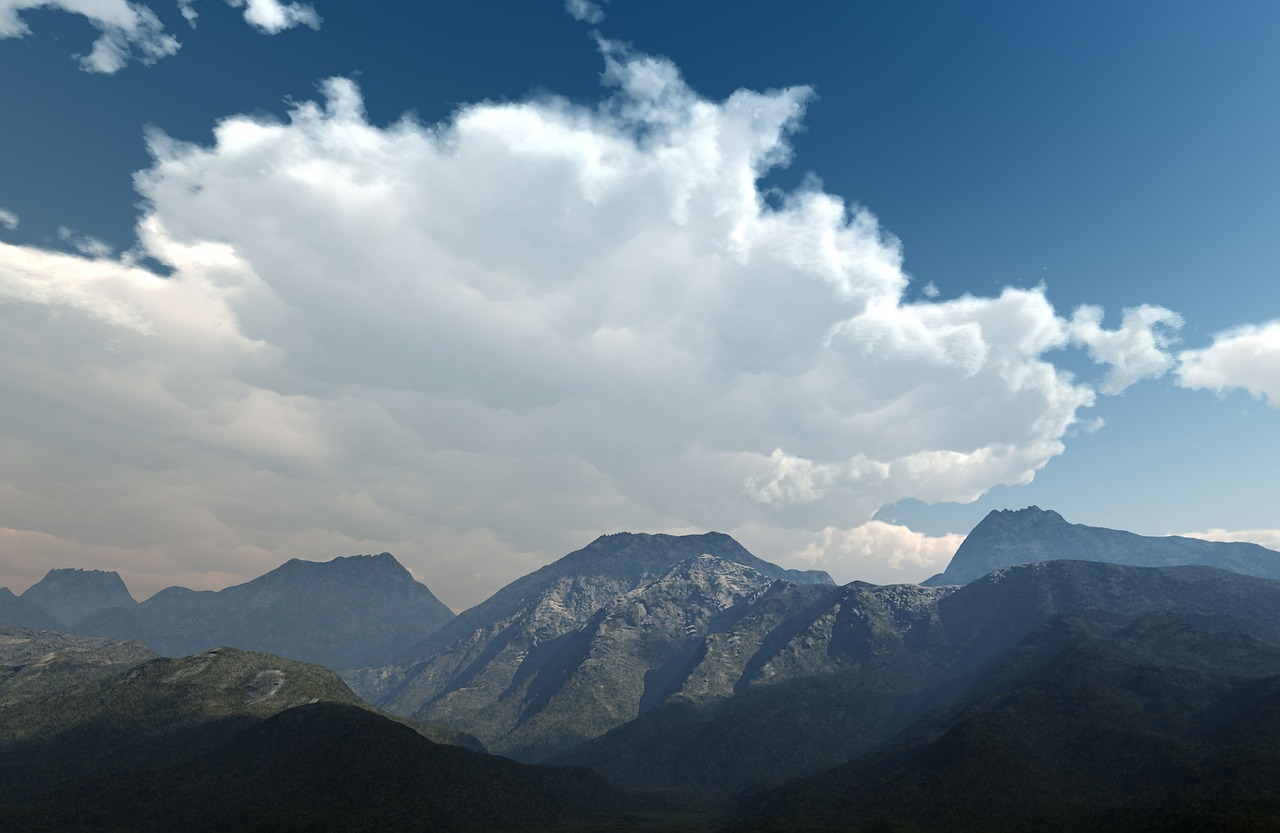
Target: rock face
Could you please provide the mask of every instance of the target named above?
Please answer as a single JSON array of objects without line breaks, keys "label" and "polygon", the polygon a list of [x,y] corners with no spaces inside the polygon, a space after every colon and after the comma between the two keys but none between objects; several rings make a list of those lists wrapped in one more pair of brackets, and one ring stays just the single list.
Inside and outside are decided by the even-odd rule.
[{"label": "rock face", "polygon": [[1129,532],[1068,523],[1059,513],[1032,506],[1021,510],[995,510],[988,514],[968,535],[944,572],[923,582],[927,586],[964,584],[1001,567],[1052,560],[1084,560],[1140,566],[1204,565],[1267,578],[1280,579],[1280,553],[1251,543],[1213,542],[1176,536],[1150,537]]},{"label": "rock face", "polygon": [[428,658],[409,667],[379,704],[394,712],[457,728],[478,736],[491,750],[529,760],[543,760],[630,720],[662,702],[722,615],[762,594],[775,580],[817,582],[834,587],[825,573],[788,571],[755,557],[730,537],[716,533],[688,536],[621,534],[607,536],[512,584],[442,628],[413,651]]},{"label": "rock face", "polygon": [[455,616],[389,553],[371,556],[339,557],[326,562],[292,560],[255,580],[219,591],[196,591],[179,587],[166,588],[140,604],[134,602],[117,573],[79,570],[54,570],[19,598],[0,594],[0,622],[115,639],[139,639],[166,656],[183,656],[222,646],[269,652],[338,669],[384,666]]}]

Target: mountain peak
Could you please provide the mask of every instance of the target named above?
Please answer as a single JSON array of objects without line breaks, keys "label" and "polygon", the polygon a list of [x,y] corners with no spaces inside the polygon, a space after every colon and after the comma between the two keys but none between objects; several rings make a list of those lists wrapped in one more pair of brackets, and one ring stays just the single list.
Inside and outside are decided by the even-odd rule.
[{"label": "mountain peak", "polygon": [[992,510],[975,529],[981,528],[985,525],[1009,526],[1013,525],[1024,526],[1036,524],[1067,524],[1062,515],[1055,511],[1042,509],[1034,504],[1021,509],[1004,509]]},{"label": "mountain peak", "polygon": [[923,582],[927,586],[964,584],[1000,568],[1053,560],[1080,560],[1149,567],[1187,565],[1213,566],[1248,575],[1280,579],[1280,554],[1254,544],[1213,542],[1175,536],[1144,536],[1125,531],[1069,523],[1057,512],[1031,506],[1018,510],[993,510],[973,529],[958,549],[944,572]]},{"label": "mountain peak", "polygon": [[134,609],[137,605],[118,573],[112,571],[61,568],[49,570],[46,576],[22,594],[21,599],[42,607],[50,613],[65,627],[69,627],[94,614],[113,608]]}]

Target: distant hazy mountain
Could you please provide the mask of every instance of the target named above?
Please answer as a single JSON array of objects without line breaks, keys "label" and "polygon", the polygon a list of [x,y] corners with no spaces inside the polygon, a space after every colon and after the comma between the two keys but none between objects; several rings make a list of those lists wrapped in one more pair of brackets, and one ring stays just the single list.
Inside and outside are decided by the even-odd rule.
[{"label": "distant hazy mountain", "polygon": [[44,578],[23,593],[22,600],[46,609],[65,629],[72,630],[82,620],[97,613],[115,608],[132,611],[137,605],[118,573],[98,570],[66,569],[49,570]]},{"label": "distant hazy mountain", "polygon": [[252,581],[219,591],[197,591],[173,586],[139,604],[134,602],[117,573],[79,570],[54,570],[17,600],[0,598],[0,622],[50,628],[93,636],[142,640],[163,655],[182,656],[221,646],[264,651],[340,669],[383,665],[454,617],[452,612],[388,553],[374,556],[343,557],[324,562],[293,560]]},{"label": "distant hazy mountain", "polygon": [[0,587],[0,624],[39,629],[58,629],[64,627],[53,614],[44,608],[14,595],[8,587]]},{"label": "distant hazy mountain", "polygon": [[1129,532],[1068,523],[1059,513],[1032,506],[1021,510],[996,510],[989,513],[967,536],[944,572],[921,583],[927,586],[964,584],[997,569],[1012,565],[1064,559],[1094,561],[1140,566],[1204,565],[1267,578],[1280,579],[1280,553],[1251,543],[1207,541],[1176,536],[1150,537]]},{"label": "distant hazy mountain", "polygon": [[609,535],[505,587],[487,601],[461,614],[413,651],[430,657],[403,672],[398,686],[378,702],[391,711],[458,728],[476,735],[492,750],[531,760],[543,759],[627,721],[660,702],[721,614],[761,593],[778,578],[833,585],[825,572],[789,571],[755,557],[728,536],[716,533],[682,536],[623,534]]},{"label": "distant hazy mountain", "polygon": [[[1165,662],[1230,673],[1280,673],[1280,583],[1209,568],[1136,568],[1097,563],[1061,561],[1007,568],[960,588],[878,587],[856,583],[837,589],[777,585],[723,619],[704,640],[679,689],[659,706],[558,759],[592,765],[616,783],[643,788],[681,788],[728,792],[771,784],[839,764],[889,741],[928,714],[969,704],[1002,685],[1015,684],[1027,670],[1011,660],[1026,637],[1056,617],[1073,614],[1106,615],[1125,625],[1145,616],[1173,611],[1207,631],[1231,635],[1227,640],[1167,644],[1164,657],[1150,647],[1134,661]],[[1234,665],[1213,664],[1226,661],[1228,643],[1240,647]],[[1107,638],[1118,644],[1128,638],[1121,629]]]}]

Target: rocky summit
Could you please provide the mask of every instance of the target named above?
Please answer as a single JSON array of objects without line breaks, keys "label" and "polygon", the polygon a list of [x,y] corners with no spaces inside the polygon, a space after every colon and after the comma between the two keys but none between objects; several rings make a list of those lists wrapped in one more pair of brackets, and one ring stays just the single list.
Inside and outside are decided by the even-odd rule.
[{"label": "rocky summit", "polygon": [[126,613],[135,609],[137,605],[118,573],[111,571],[72,569],[53,569],[41,580],[27,590],[21,597],[25,603],[41,608],[50,615],[61,629],[73,632],[81,632],[79,625],[83,620],[106,611],[120,611]]},{"label": "rocky summit", "polygon": [[622,534],[603,537],[499,591],[487,601],[459,616],[414,650],[430,654],[427,659],[411,664],[378,703],[394,712],[456,727],[476,735],[492,750],[531,760],[543,760],[630,720],[661,702],[723,614],[763,593],[775,580],[834,586],[825,572],[789,571],[755,557],[729,536],[716,533],[686,536]]},{"label": "rocky summit", "polygon": [[1144,536],[1126,531],[1069,523],[1059,513],[1031,506],[1020,510],[996,510],[989,513],[966,537],[944,572],[922,582],[927,586],[965,584],[1002,567],[1052,560],[1082,560],[1151,567],[1185,565],[1213,566],[1248,575],[1280,579],[1280,553],[1252,543],[1232,542],[1214,542],[1177,536]]}]

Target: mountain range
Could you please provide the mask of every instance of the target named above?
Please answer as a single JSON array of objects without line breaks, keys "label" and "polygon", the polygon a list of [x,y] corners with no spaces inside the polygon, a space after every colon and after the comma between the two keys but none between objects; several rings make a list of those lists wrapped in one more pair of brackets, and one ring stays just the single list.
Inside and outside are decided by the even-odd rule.
[{"label": "mountain range", "polygon": [[0,587],[0,623],[50,629],[83,635],[140,640],[164,656],[184,656],[224,645],[268,652],[337,669],[385,665],[455,616],[389,553],[370,556],[339,557],[323,563],[293,559],[254,580],[218,591],[197,591],[179,587],[166,588],[140,604],[133,599],[118,573],[93,570],[54,569],[19,597]]},{"label": "mountain range", "polygon": [[[50,746],[0,748],[0,775],[54,753],[64,723],[120,746],[124,770],[95,770],[87,795],[113,819],[142,811],[149,801],[129,784],[131,744],[99,727],[121,725],[112,710],[141,702],[163,727],[185,711],[140,694],[199,665],[256,668],[226,687],[238,704],[235,719],[200,725],[233,727],[178,759],[154,759],[164,806],[212,807],[199,818],[220,819],[216,796],[242,790],[246,804],[278,825],[307,812],[292,796],[308,795],[326,820],[395,827],[397,818],[462,818],[416,798],[424,753],[422,733],[514,757],[501,770],[455,763],[481,782],[486,778],[547,779],[543,796],[555,809],[527,826],[570,824],[565,829],[777,830],[1273,829],[1280,821],[1280,582],[1268,577],[1280,554],[1257,546],[1142,536],[1067,523],[1058,513],[1031,508],[992,513],[973,530],[944,573],[921,585],[834,584],[824,572],[787,570],[756,557],[726,535],[607,535],[507,586],[475,608],[430,622],[424,614],[359,614],[389,588],[429,612],[411,578],[389,555],[289,564],[255,581],[217,593],[169,592],[132,608],[119,603],[124,584],[98,573],[92,593],[55,570],[38,593],[0,595],[0,617],[16,610],[118,637],[131,635],[106,623],[176,622],[174,633],[133,631],[134,642],[76,637],[79,647],[45,651],[50,634],[26,631],[28,643],[0,683],[0,728],[31,724]],[[343,678],[381,711],[371,710],[330,672],[308,703],[266,714],[244,712],[287,661],[228,649],[171,660],[152,656],[211,633],[313,651],[329,640]],[[272,762],[296,746],[300,760],[342,759],[342,776],[273,778],[245,761]],[[378,794],[378,777],[396,781],[375,813],[358,795]],[[219,623],[274,614],[275,628]],[[321,598],[342,611],[308,614],[302,601]],[[80,694],[36,697],[43,685],[79,687]],[[170,620],[143,608],[167,593]],[[489,827],[520,827],[518,818],[495,811]],[[363,653],[346,650],[358,633],[374,634]],[[162,823],[184,826],[198,818],[168,813]],[[44,724],[21,709],[48,709]],[[133,693],[104,699],[105,685]],[[36,818],[32,803],[13,818]],[[367,732],[375,747],[352,744]]]},{"label": "mountain range", "polygon": [[1198,564],[1217,567],[1248,575],[1280,580],[1280,553],[1252,543],[1238,542],[1215,542],[1179,536],[1144,536],[1125,531],[1069,523],[1059,513],[1031,506],[1020,510],[996,510],[989,513],[966,537],[944,571],[922,582],[926,586],[965,584],[1002,567],[1045,561],[1069,559],[1152,567]]}]

